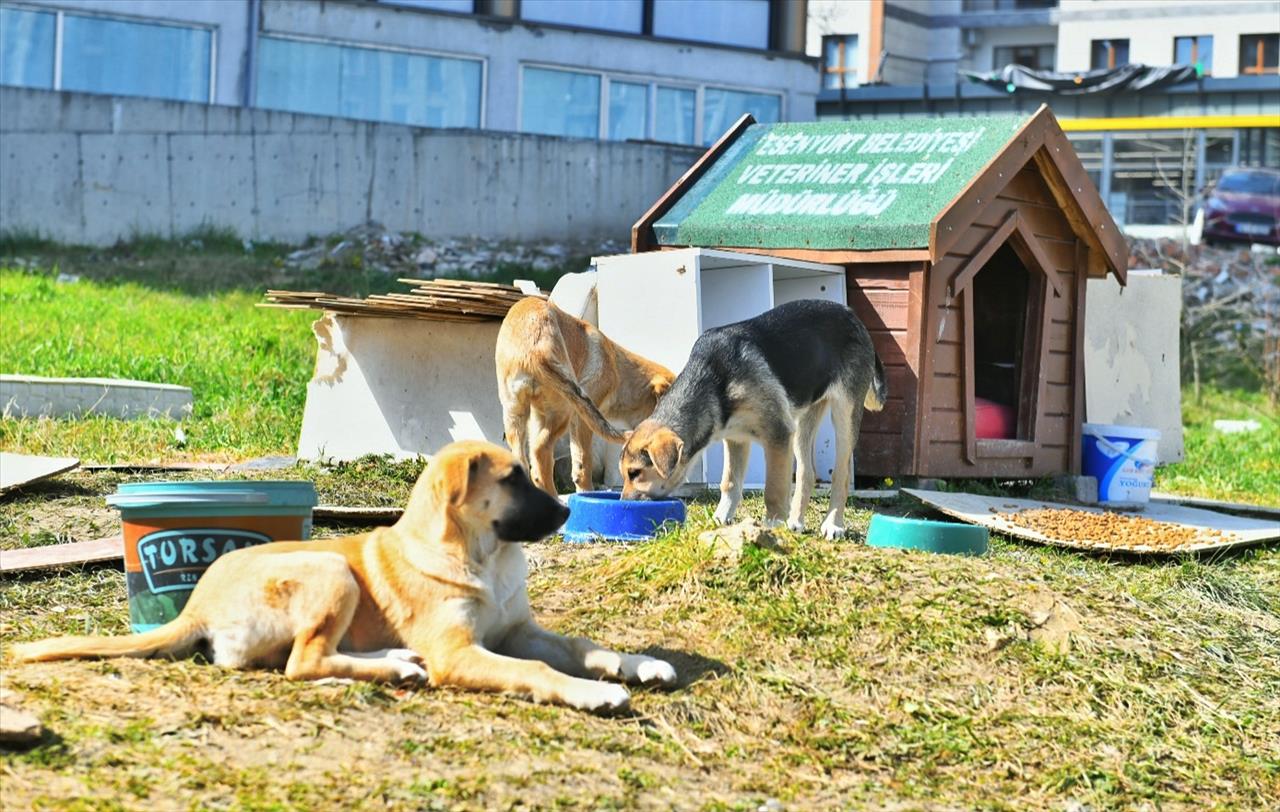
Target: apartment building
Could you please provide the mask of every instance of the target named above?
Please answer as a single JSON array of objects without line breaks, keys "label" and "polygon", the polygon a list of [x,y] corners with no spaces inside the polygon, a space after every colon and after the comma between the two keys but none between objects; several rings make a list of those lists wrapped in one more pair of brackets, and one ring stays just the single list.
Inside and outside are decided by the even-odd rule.
[{"label": "apartment building", "polygon": [[806,0],[475,0],[0,0],[0,84],[246,106],[437,127],[481,128],[587,138],[648,140],[697,145],[711,143],[745,111],[762,121],[812,120],[818,91],[818,64],[805,54]]},{"label": "apartment building", "polygon": [[[929,115],[975,115],[1004,111],[1028,111],[1049,103],[1067,131],[1118,222],[1129,226],[1166,225],[1185,217],[1185,199],[1232,165],[1280,166],[1280,2],[1271,0],[859,0],[810,0],[807,52],[823,61],[816,115],[821,119]],[[1122,87],[1101,92],[1029,90],[1015,82],[977,81],[970,75],[994,73],[1010,65],[1075,75],[1133,65],[1194,65],[1194,76],[1185,81],[1133,90]]]}]

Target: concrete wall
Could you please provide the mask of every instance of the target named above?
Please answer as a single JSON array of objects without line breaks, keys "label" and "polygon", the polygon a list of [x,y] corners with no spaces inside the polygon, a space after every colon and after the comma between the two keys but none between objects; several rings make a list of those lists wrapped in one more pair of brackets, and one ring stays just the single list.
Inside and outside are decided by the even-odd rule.
[{"label": "concrete wall", "polygon": [[393,229],[418,231],[430,237],[474,235],[487,238],[567,240],[628,237],[630,226],[700,154],[700,149],[467,130],[436,130],[242,108],[0,87],[0,229],[35,231],[61,241],[105,245],[133,232],[180,235],[204,224],[230,228],[249,238],[288,241],[339,231],[372,219]]}]

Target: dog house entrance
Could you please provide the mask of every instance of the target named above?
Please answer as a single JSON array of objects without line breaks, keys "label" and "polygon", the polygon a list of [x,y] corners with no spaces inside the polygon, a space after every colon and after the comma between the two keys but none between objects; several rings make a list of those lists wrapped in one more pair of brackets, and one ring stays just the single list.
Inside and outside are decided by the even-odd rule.
[{"label": "dog house entrance", "polygon": [[1035,400],[1038,378],[1038,329],[1043,297],[1044,275],[1029,270],[1011,244],[1007,242],[998,249],[973,278],[970,291],[973,298],[973,385],[975,417],[973,428],[977,440],[1031,440],[1034,426]]}]

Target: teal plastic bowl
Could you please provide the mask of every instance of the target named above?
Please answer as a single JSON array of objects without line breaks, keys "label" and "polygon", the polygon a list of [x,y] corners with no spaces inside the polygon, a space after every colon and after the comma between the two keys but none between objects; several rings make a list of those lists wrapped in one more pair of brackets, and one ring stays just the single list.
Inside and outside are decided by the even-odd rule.
[{"label": "teal plastic bowl", "polygon": [[909,518],[877,514],[872,517],[867,537],[867,545],[872,547],[904,549],[956,555],[984,555],[988,549],[989,532],[985,527],[960,523]]}]

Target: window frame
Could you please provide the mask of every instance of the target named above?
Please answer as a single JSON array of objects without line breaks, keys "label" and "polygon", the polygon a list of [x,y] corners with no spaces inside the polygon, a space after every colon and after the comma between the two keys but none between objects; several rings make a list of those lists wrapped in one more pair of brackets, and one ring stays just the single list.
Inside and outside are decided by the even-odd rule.
[{"label": "window frame", "polygon": [[[1118,62],[1117,53],[1118,49],[1116,43],[1124,43],[1126,55],[1124,64],[1129,64],[1129,54],[1131,46],[1131,38],[1105,37],[1091,40],[1091,70],[1098,70],[1102,69],[1113,70],[1123,65]],[[1094,46],[1105,42],[1107,50],[1107,65],[1103,67],[1093,66],[1093,56]]]},{"label": "window frame", "polygon": [[[993,70],[999,70],[1010,64],[1016,64],[1040,71],[1055,71],[1057,62],[1056,43],[1033,43],[1031,44],[997,45],[992,47]],[[1020,51],[1035,51],[1035,67],[1030,66],[1018,60],[1016,53]],[[1049,66],[1041,65],[1040,52],[1048,48]],[[1013,58],[1010,62],[997,59],[997,54],[1002,51],[1008,51]]]},{"label": "window frame", "polygon": [[[488,85],[488,59],[484,56],[398,46],[375,46],[360,40],[351,40],[290,33],[279,33],[263,29],[258,35],[255,44],[260,44],[263,39],[275,39],[369,50],[399,53],[412,56],[423,56],[479,62],[481,67],[480,78],[479,119],[476,129],[485,129],[486,125]],[[252,91],[252,109],[276,109],[260,107],[258,101],[258,85],[260,75],[255,77],[255,81]],[[425,125],[406,124],[378,119],[352,119],[362,121],[373,121],[390,124],[420,127]],[[321,115],[282,110],[277,112],[290,112],[297,115]],[[457,128],[440,128],[441,129],[470,129],[465,127]],[[258,60],[259,55],[254,53],[254,60]]]},{"label": "window frame", "polygon": [[[699,148],[705,148],[703,126],[705,92],[707,88],[773,96],[779,98],[779,121],[785,121],[787,94],[776,89],[722,84],[714,82],[696,82],[647,74],[641,74],[585,68],[541,61],[519,61],[516,119],[518,127],[522,127],[525,96],[525,67],[597,76],[600,80],[600,92],[597,134],[595,140],[608,141],[610,87],[612,82],[647,85],[646,106],[645,141]],[[657,141],[656,129],[657,90],[658,86],[695,91],[693,142]],[[518,132],[528,132],[520,128]]]},{"label": "window frame", "polygon": [[[6,7],[24,11],[54,14],[53,73],[52,91],[63,91],[64,22],[67,15],[128,23],[208,32],[210,36],[208,97],[204,101],[168,100],[190,103],[216,104],[219,25],[175,20],[169,18],[144,16],[113,12],[101,12],[95,9],[71,9],[27,4],[19,2],[5,2]],[[139,98],[165,98],[152,96],[135,96]]]},{"label": "window frame", "polygon": [[[1260,76],[1280,73],[1280,44],[1277,45],[1278,58],[1277,65],[1273,67],[1265,67],[1264,52],[1267,38],[1275,38],[1280,43],[1280,33],[1240,33],[1239,38],[1239,47],[1241,67],[1239,69],[1239,74],[1249,76]],[[1255,49],[1256,54],[1253,65],[1249,67],[1243,67],[1245,39],[1253,36],[1258,39]]]},{"label": "window frame", "polygon": [[[1191,40],[1191,60],[1190,64],[1194,65],[1200,62],[1200,42],[1205,39],[1209,40],[1209,49],[1212,54],[1213,34],[1192,34],[1188,35],[1176,35],[1173,39],[1173,45],[1172,64],[1179,64],[1177,58],[1179,41]],[[1203,75],[1208,76],[1212,75],[1212,63],[1210,62],[1203,71]]]},{"label": "window frame", "polygon": [[[857,79],[859,71],[857,66],[849,66],[846,61],[846,45],[848,40],[854,40],[855,52],[855,59],[860,49],[859,34],[826,34],[821,37],[821,52],[822,56],[821,73],[823,80],[821,87],[826,90],[825,77],[833,73],[837,74],[840,79],[839,89],[847,89],[860,85]],[[839,68],[833,69],[828,67],[826,57],[827,43],[831,40],[838,40]],[[854,74],[854,82],[851,86],[845,80],[845,76],[850,73]]]}]

